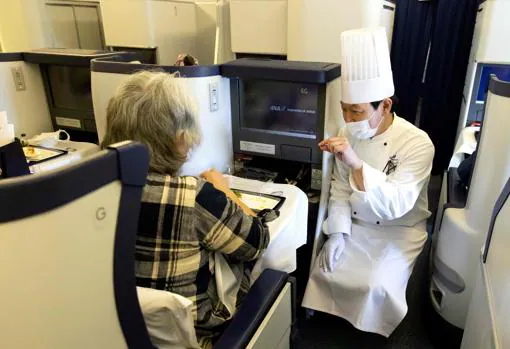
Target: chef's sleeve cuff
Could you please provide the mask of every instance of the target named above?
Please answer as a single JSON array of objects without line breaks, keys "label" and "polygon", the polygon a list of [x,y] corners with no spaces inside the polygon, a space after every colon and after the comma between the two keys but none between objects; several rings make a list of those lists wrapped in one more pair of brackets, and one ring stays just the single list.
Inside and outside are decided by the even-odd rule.
[{"label": "chef's sleeve cuff", "polygon": [[324,234],[329,235],[337,233],[342,233],[350,235],[351,231],[352,220],[351,216],[342,215],[340,216],[330,215],[327,220],[323,226],[323,230]]}]

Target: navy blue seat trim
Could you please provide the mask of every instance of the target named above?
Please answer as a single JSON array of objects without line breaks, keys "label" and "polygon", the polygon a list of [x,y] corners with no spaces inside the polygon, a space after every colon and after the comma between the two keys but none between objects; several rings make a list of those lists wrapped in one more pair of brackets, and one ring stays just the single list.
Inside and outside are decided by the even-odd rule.
[{"label": "navy blue seat trim", "polygon": [[499,80],[495,74],[491,74],[491,80],[489,84],[489,90],[496,95],[502,96],[505,97],[510,97],[510,81],[505,81]]},{"label": "navy blue seat trim", "polygon": [[148,170],[149,159],[147,150],[145,145],[133,142],[127,144],[121,143],[109,145],[107,149],[116,150],[118,153],[118,166],[121,182],[126,185],[129,185],[143,187],[146,182],[146,178]]},{"label": "navy blue seat trim", "polygon": [[22,144],[17,137],[13,142],[0,147],[0,178],[16,177],[30,174],[29,166],[27,162],[26,158],[23,152]]},{"label": "navy blue seat trim", "polygon": [[506,184],[496,202],[492,215],[486,241],[484,248],[483,257],[483,262],[486,263],[492,239],[494,227],[497,217],[503,207],[506,203],[510,195],[510,178]]},{"label": "navy blue seat trim", "polygon": [[115,180],[119,177],[117,162],[115,160],[116,156],[114,152],[103,151],[93,156],[85,164],[76,164],[58,171],[26,176],[19,178],[7,179],[0,181],[0,223],[20,219],[52,210],[68,203]]},{"label": "navy blue seat trim", "polygon": [[215,349],[244,349],[248,344],[264,319],[269,310],[277,299],[289,278],[288,274],[280,271],[266,269],[254,283],[245,299],[230,323],[222,334],[220,338],[214,346]]},{"label": "navy blue seat trim", "polygon": [[[15,220],[49,211],[66,204],[117,179],[121,177],[119,163],[114,160],[117,156],[115,152],[102,151],[95,155],[90,157],[86,163],[78,163],[55,172],[50,172],[22,178],[8,179],[0,181],[0,223]],[[131,159],[120,160],[124,165],[123,169],[140,167],[147,159],[147,155],[143,156],[144,146],[136,144],[128,144],[124,150],[131,149],[134,155]],[[142,186],[145,182],[145,177],[139,179],[133,172],[120,179],[126,180],[126,184],[133,185],[137,183]],[[39,199],[44,196],[44,200]]]},{"label": "navy blue seat trim", "polygon": [[60,170],[38,175],[30,175],[0,181],[0,223],[24,218],[43,213],[59,207],[117,180],[121,180],[122,188],[115,235],[113,283],[117,312],[126,343],[129,348],[153,348],[147,330],[139,304],[136,291],[135,266],[135,248],[139,211],[142,193],[148,170],[149,158],[145,146],[131,142],[112,146],[83,162]]},{"label": "navy blue seat trim", "polygon": [[117,151],[117,162],[119,178],[123,185],[117,221],[114,252],[114,290],[120,325],[129,348],[153,348],[147,330],[139,303],[136,290],[135,263],[135,249],[138,223],[142,192],[146,181],[149,163],[148,153],[145,147],[139,144],[130,143],[126,145],[112,145],[108,149]]}]

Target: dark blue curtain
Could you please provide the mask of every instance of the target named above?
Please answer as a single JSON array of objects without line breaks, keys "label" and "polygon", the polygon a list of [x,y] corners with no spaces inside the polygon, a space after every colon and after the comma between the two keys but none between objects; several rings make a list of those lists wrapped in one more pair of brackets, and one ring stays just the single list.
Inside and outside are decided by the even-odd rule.
[{"label": "dark blue curtain", "polygon": [[396,108],[397,114],[414,124],[417,112],[418,101],[422,91],[422,80],[430,41],[435,20],[436,2],[420,2],[416,0],[397,0],[396,7],[391,56],[395,86],[395,93],[400,100]]},{"label": "dark blue curtain", "polygon": [[436,0],[437,4],[436,18],[431,40],[431,45],[423,96],[423,102],[420,120],[420,127],[427,132],[434,143],[436,150],[433,170],[433,174],[440,174],[447,167],[454,149],[455,139],[470,51],[474,30],[479,0]]}]

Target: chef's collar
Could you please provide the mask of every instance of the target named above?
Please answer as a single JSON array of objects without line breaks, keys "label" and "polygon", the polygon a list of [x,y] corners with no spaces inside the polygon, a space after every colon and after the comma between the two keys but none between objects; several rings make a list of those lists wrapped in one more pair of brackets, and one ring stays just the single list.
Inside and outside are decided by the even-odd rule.
[{"label": "chef's collar", "polygon": [[369,139],[366,141],[375,141],[384,140],[388,138],[391,134],[394,128],[394,124],[396,123],[399,118],[396,113],[393,113],[392,115],[393,119],[391,124],[390,125],[384,132]]}]

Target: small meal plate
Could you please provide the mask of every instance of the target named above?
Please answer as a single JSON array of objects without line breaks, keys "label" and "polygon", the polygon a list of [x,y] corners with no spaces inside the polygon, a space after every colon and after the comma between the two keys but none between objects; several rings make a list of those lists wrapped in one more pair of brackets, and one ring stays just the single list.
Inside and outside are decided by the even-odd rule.
[{"label": "small meal plate", "polygon": [[285,201],[285,197],[277,196],[268,194],[251,192],[239,189],[232,188],[231,190],[237,195],[242,202],[255,212],[259,212],[265,209],[279,210]]},{"label": "small meal plate", "polygon": [[23,147],[23,151],[28,162],[30,166],[31,165],[53,159],[60,156],[67,154],[67,150],[55,149],[47,148],[39,146],[32,146],[31,145]]}]

